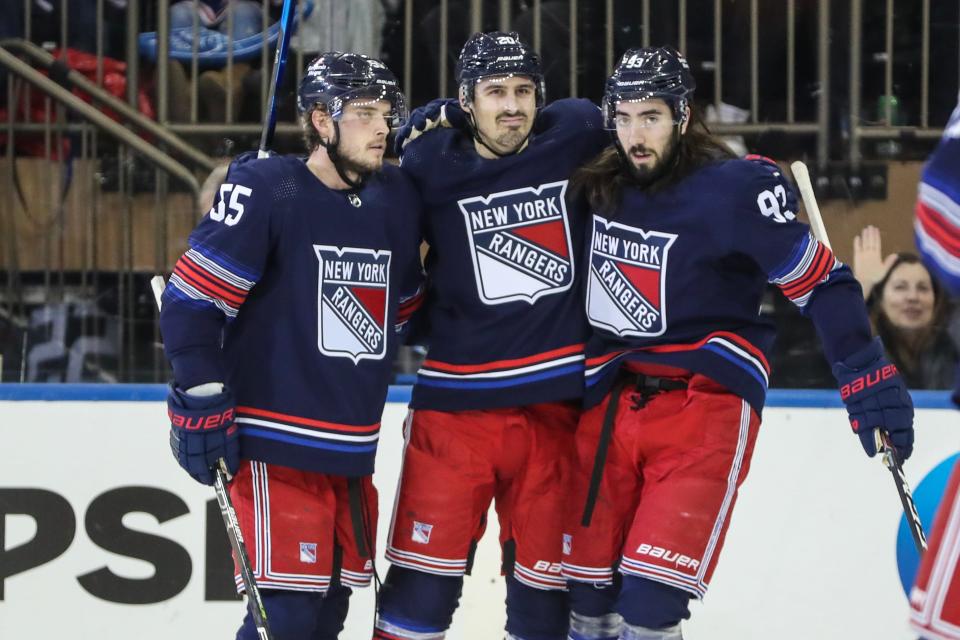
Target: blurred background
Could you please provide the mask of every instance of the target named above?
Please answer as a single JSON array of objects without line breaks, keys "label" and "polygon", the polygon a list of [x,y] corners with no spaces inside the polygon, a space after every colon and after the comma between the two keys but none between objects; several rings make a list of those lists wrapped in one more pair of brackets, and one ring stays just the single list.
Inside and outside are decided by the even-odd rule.
[{"label": "blurred background", "polygon": [[[960,1],[943,0],[299,0],[296,10],[296,31],[280,92],[275,150],[284,154],[302,151],[295,115],[295,87],[314,54],[338,48],[380,57],[398,75],[413,106],[456,93],[454,67],[462,43],[474,30],[514,30],[534,45],[544,59],[548,100],[575,95],[599,101],[606,75],[627,47],[674,45],[689,57],[698,86],[695,105],[737,154],[760,153],[786,165],[799,158],[809,165],[834,249],[863,282],[874,324],[912,388],[950,388],[960,341],[959,315],[913,256],[912,214],[920,170],[957,101],[960,72]],[[0,382],[163,382],[169,375],[158,332],[149,277],[170,271],[195,223],[210,207],[230,156],[257,147],[282,2],[278,0],[0,0]],[[762,309],[780,328],[772,362],[774,387],[814,388],[835,386],[811,325],[772,287]],[[421,356],[416,348],[404,348],[396,364],[397,383],[411,383]]]}]

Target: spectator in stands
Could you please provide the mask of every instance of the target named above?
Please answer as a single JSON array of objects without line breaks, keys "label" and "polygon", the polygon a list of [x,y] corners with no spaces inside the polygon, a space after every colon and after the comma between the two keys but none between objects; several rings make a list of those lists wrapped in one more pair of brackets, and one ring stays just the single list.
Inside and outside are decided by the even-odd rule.
[{"label": "spectator in stands", "polygon": [[[960,350],[948,330],[951,315],[947,299],[939,284],[930,274],[915,254],[903,252],[882,258],[879,231],[874,227],[867,227],[855,238],[853,267],[854,273],[867,294],[867,302],[875,332],[883,341],[888,357],[897,366],[911,389],[941,389],[952,388]],[[951,322],[959,324],[955,315]]]},{"label": "spectator in stands", "polygon": [[[181,0],[170,5],[170,29],[194,29],[196,7],[197,26],[227,34],[234,40],[250,37],[263,31],[266,26],[263,21],[263,2],[253,0],[205,0],[195,3],[191,0]],[[226,122],[226,107],[228,100],[232,103],[232,118],[237,121],[244,98],[244,79],[252,70],[251,62],[235,61],[231,68],[207,69],[201,72],[197,81],[200,108],[199,120],[210,122]],[[170,64],[171,96],[189,95],[187,71],[181,64]],[[188,121],[190,117],[190,100],[171,99],[169,103],[169,114],[172,121]],[[266,0],[272,5],[280,4],[280,0]]]}]

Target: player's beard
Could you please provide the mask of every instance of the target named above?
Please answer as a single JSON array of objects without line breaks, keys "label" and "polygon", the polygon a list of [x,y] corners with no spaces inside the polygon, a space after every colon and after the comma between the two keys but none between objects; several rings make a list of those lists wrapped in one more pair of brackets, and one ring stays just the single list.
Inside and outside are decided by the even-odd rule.
[{"label": "player's beard", "polygon": [[[635,145],[626,151],[624,160],[631,177],[640,188],[645,188],[655,183],[666,175],[674,165],[678,148],[678,136],[672,134],[661,152],[654,151],[642,145]],[[634,152],[651,154],[656,158],[652,165],[645,164],[638,166],[633,162],[631,156]]]},{"label": "player's beard", "polygon": [[495,119],[498,126],[501,118],[508,117],[520,117],[524,120],[518,128],[511,128],[499,133],[492,140],[498,152],[507,154],[517,152],[529,135],[529,129],[528,125],[529,117],[525,113],[520,112],[516,113],[503,114]]},{"label": "player's beard", "polygon": [[358,154],[351,152],[345,152],[341,149],[339,155],[339,162],[342,171],[356,174],[361,176],[379,171],[382,167],[383,163],[382,155],[375,161]]}]

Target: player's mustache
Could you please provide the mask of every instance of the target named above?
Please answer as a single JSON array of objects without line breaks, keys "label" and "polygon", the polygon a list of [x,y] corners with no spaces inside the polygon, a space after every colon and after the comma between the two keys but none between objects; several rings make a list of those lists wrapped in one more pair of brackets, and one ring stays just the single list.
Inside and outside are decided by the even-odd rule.
[{"label": "player's mustache", "polygon": [[646,154],[657,155],[656,152],[649,149],[642,145],[633,145],[629,150],[628,154]]},{"label": "player's mustache", "polygon": [[527,117],[525,113],[519,112],[505,112],[497,116],[496,120],[499,122],[503,119],[508,118],[517,118],[526,119]]}]

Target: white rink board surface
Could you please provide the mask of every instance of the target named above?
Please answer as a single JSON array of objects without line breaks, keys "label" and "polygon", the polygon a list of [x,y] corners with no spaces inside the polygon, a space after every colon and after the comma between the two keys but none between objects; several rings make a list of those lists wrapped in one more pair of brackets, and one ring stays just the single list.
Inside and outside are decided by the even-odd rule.
[{"label": "white rink board surface", "polygon": [[[0,603],[0,638],[168,640],[172,638],[232,638],[244,610],[240,602],[204,601],[204,508],[213,490],[196,484],[170,460],[164,404],[157,402],[70,402],[0,401],[0,492],[18,488],[46,489],[65,497],[78,522],[72,543],[60,557],[5,578]],[[838,639],[905,640],[912,637],[906,626],[908,607],[897,576],[895,543],[900,507],[891,477],[879,462],[865,458],[840,409],[767,408],[751,470],[735,510],[720,563],[704,603],[694,604],[693,619],[684,626],[686,640],[803,639]],[[161,603],[143,605],[115,604],[89,594],[76,578],[105,567],[118,576],[146,579],[155,571],[150,563],[106,551],[91,541],[83,522],[92,499],[106,491],[126,486],[153,487],[180,495],[190,512],[161,523],[146,513],[130,513],[122,518],[124,527],[170,539],[189,553],[193,570],[184,590]],[[448,638],[456,640],[501,638],[504,618],[495,515],[491,512],[490,523]],[[914,484],[939,462],[960,448],[958,413],[931,409],[918,411],[918,446],[906,474]],[[381,557],[400,466],[404,405],[389,403],[385,413],[375,481],[380,490],[379,569],[382,576],[387,566]],[[369,640],[373,613],[373,590],[356,590],[343,639]],[[21,515],[6,516],[2,550],[9,551],[33,538],[38,531],[34,519]]]}]

